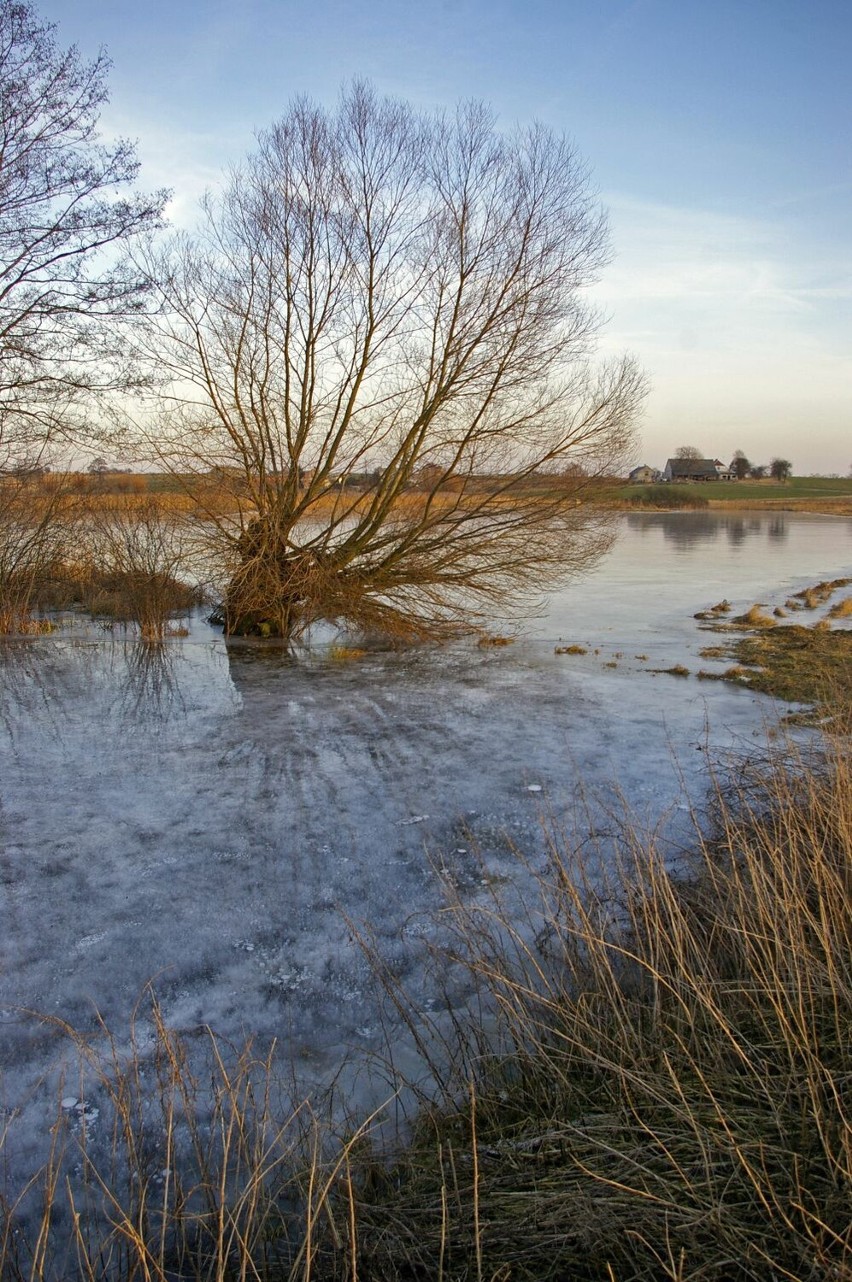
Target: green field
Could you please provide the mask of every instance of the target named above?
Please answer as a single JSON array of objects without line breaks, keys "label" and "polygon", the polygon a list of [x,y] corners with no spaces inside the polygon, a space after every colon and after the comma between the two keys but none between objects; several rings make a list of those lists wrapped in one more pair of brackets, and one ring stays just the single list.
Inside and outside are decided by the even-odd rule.
[{"label": "green field", "polygon": [[[768,481],[716,482],[696,483],[671,483],[671,488],[700,499],[734,501],[745,504],[814,499],[821,500],[840,499],[852,497],[852,477],[792,476],[785,484]],[[629,501],[646,493],[650,487],[646,485],[628,485],[619,489],[619,497]]]}]

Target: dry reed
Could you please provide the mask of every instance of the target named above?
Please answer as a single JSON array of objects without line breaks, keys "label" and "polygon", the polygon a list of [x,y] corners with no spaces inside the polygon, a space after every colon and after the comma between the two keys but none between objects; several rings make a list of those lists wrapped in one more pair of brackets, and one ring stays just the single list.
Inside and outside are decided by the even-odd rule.
[{"label": "dry reed", "polygon": [[281,1100],[271,1054],[229,1047],[209,1034],[206,1073],[191,1069],[187,1049],[153,1006],[154,1051],[101,1036],[101,1050],[79,1037],[77,1047],[112,1122],[112,1142],[104,1149],[59,1121],[43,1169],[22,1193],[7,1196],[0,1227],[2,1277],[18,1282],[75,1277],[90,1282],[377,1279],[599,1279],[603,1282],[728,1282],[848,1282],[852,1275],[852,1036],[852,774],[847,723],[816,755],[786,744],[765,763],[739,762],[728,778],[714,780],[712,819],[697,823],[692,848],[673,865],[671,849],[623,824],[616,859],[587,841],[555,840],[525,913],[491,900],[456,899],[449,906],[452,963],[467,969],[480,1005],[443,1023],[414,1009],[368,939],[362,939],[395,1009],[431,1070],[432,1086],[405,1146],[379,1161],[371,1140],[372,1117],[338,1137],[305,1105],[292,1110]]},{"label": "dry reed", "polygon": [[457,953],[490,996],[502,1029],[504,1052],[478,1064],[475,1113],[459,1079],[455,1108],[434,1109],[394,1171],[392,1191],[360,1211],[360,1240],[373,1277],[438,1277],[475,1277],[526,1279],[849,1279],[852,1275],[852,1117],[848,1087],[852,1062],[852,791],[848,739],[836,738],[818,763],[789,751],[766,766],[739,764],[736,786],[717,785],[714,829],[696,834],[696,850],[676,873],[661,848],[625,831],[618,878],[592,877],[587,857],[555,848],[537,917],[522,924],[497,903],[487,912],[456,903]]}]

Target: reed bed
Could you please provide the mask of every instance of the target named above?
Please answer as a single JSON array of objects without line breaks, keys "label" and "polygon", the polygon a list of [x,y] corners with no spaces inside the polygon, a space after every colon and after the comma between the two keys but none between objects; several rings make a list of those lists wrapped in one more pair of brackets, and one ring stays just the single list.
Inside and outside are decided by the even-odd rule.
[{"label": "reed bed", "polygon": [[739,763],[735,784],[716,782],[712,828],[697,827],[694,849],[673,868],[670,854],[625,828],[617,877],[592,870],[587,847],[574,852],[554,844],[551,870],[541,879],[539,908],[523,923],[496,904],[487,912],[456,903],[457,958],[469,967],[498,1017],[502,1054],[486,1055],[456,1088],[456,1104],[429,1110],[380,1196],[359,1208],[360,1241],[369,1278],[568,1279],[852,1279],[852,787],[848,735],[831,739],[820,757],[804,757],[789,744],[767,764]]},{"label": "reed bed", "polygon": [[[352,1186],[352,1163],[374,1118],[351,1124],[344,1136],[306,1100],[295,1106],[289,1102],[289,1084],[274,1068],[275,1046],[259,1054],[250,1042],[236,1048],[206,1029],[188,1038],[167,1027],[154,994],[135,1014],[128,1037],[121,1042],[105,1027],[85,1038],[69,1027],[63,1029],[78,1054],[78,1075],[65,1077],[60,1089],[66,1093],[74,1081],[83,1098],[62,1094],[43,1166],[22,1189],[0,1196],[0,1274],[5,1282],[79,1279],[88,1282],[187,1282],[315,1277],[318,1254],[335,1257],[351,1239],[352,1210],[340,1191]],[[0,1133],[0,1153],[10,1138],[14,1117]]]},{"label": "reed bed", "polygon": [[443,1023],[413,1009],[375,955],[377,974],[427,1064],[433,1082],[404,1138],[388,1148],[378,1140],[377,1115],[334,1127],[315,1105],[291,1106],[270,1054],[229,1047],[208,1033],[204,1073],[152,1001],[147,1040],[72,1037],[109,1120],[111,1142],[96,1144],[86,1135],[84,1102],[60,1112],[44,1167],[21,1193],[7,1193],[0,1222],[0,1268],[14,1282],[76,1277],[92,1282],[356,1279],[504,1282],[519,1280],[849,1282],[852,1267],[852,786],[848,719],[812,749],[777,743],[767,761],[744,761],[713,779],[709,812],[695,817],[694,837],[679,851],[623,822],[613,850],[556,835],[522,912],[499,898],[451,901],[444,912],[453,940],[441,960],[465,969],[477,1002]]}]

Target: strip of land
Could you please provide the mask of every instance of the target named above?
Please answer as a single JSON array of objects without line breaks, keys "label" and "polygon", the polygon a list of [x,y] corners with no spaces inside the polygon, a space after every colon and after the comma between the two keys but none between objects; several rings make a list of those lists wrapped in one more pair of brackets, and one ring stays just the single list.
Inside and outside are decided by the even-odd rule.
[{"label": "strip of land", "polygon": [[757,481],[691,483],[672,483],[652,485],[636,485],[620,487],[615,498],[627,507],[666,510],[678,508],[708,508],[712,510],[748,510],[757,508],[767,510],[823,513],[829,515],[852,515],[852,477],[793,476],[787,482]]}]

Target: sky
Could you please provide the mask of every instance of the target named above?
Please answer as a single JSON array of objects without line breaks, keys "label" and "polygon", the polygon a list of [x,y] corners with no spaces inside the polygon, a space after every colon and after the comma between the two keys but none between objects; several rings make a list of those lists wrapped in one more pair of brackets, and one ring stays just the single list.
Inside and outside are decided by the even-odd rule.
[{"label": "sky", "polygon": [[630,351],[645,369],[650,385],[635,460],[659,467],[684,443],[727,462],[737,448],[757,463],[784,456],[797,474],[850,472],[852,461],[852,0],[416,0],[81,0],[35,0],[39,13],[58,25],[57,40],[91,56],[103,45],[111,55],[110,101],[102,113],[103,134],[137,139],[143,187],[170,187],[172,223],[191,227],[199,198],[254,146],[254,135],[284,114],[293,95],[304,94],[332,107],[345,83],[364,76],[379,90],[431,110],[473,97],[489,102],[503,128],[538,120],[571,137],[586,160],[610,218],[613,258],[594,294],[606,318],[599,346],[604,355]]}]

